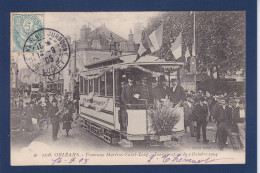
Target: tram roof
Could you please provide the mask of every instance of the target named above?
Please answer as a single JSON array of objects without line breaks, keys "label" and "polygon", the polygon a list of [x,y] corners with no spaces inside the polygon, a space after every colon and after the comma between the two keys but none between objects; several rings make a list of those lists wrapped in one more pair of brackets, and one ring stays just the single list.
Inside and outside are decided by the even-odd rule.
[{"label": "tram roof", "polygon": [[140,57],[137,61],[135,61],[137,56],[136,54],[133,54],[129,55],[125,55],[114,57],[104,60],[89,64],[85,66],[88,69],[93,69],[97,68],[106,67],[113,65],[145,65],[162,64],[176,66],[180,68],[180,67],[184,65],[184,63],[171,61],[165,61],[164,59],[160,59],[159,57],[151,55],[148,55]]},{"label": "tram roof", "polygon": [[[106,61],[102,61],[91,64],[86,66],[87,70],[79,72],[84,76],[86,75],[89,76],[93,76],[90,78],[94,78],[99,77],[105,73],[113,68],[120,69],[124,69],[130,66],[134,67],[146,72],[153,74],[154,76],[158,76],[162,75],[162,73],[153,71],[151,68],[149,69],[143,67],[147,66],[160,65],[166,68],[168,68],[175,71],[182,67],[185,63],[170,61],[166,61],[158,58],[158,57],[150,55],[144,56],[139,59],[136,62],[136,55],[128,55],[126,56],[115,57]],[[102,63],[104,63],[103,65],[102,67]],[[107,62],[111,61],[110,62],[110,63]]]}]

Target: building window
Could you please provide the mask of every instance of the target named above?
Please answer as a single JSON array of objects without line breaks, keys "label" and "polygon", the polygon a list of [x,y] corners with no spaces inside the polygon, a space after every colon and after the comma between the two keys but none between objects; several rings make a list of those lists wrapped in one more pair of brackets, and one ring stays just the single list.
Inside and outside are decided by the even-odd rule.
[{"label": "building window", "polygon": [[101,49],[100,41],[98,40],[93,40],[92,43],[91,47],[93,48],[91,49]]},{"label": "building window", "polygon": [[120,50],[123,51],[127,51],[127,46],[126,42],[120,42]]}]

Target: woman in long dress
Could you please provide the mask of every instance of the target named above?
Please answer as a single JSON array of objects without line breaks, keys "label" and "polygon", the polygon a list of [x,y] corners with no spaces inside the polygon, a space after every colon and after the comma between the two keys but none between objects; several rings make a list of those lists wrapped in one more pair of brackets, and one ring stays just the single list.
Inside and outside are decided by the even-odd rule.
[{"label": "woman in long dress", "polygon": [[73,121],[73,119],[71,113],[70,113],[68,108],[66,107],[64,107],[64,114],[62,118],[63,125],[63,129],[66,130],[67,137],[69,136],[69,132],[71,128],[71,124]]}]

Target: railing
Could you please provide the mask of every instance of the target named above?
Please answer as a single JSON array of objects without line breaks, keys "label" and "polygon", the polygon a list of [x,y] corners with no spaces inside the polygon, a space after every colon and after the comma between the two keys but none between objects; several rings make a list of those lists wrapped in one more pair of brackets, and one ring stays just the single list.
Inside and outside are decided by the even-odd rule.
[{"label": "railing", "polygon": [[130,104],[126,104],[116,103],[116,106],[121,107],[123,107],[129,110],[139,109],[140,110],[148,110],[146,109],[151,108],[155,105],[150,103],[148,105],[148,103],[146,99],[136,99],[136,102],[138,103]]}]

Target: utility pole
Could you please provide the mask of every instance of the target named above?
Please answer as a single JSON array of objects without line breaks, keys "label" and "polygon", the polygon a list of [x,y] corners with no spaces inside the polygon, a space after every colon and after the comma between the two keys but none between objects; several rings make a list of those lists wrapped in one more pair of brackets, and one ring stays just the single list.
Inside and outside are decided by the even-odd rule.
[{"label": "utility pole", "polygon": [[194,46],[194,50],[195,62],[195,72],[194,76],[195,88],[195,95],[197,92],[197,83],[196,82],[197,78],[197,74],[196,61],[196,57],[197,59],[196,54],[196,21],[195,23],[196,17],[195,12],[194,10],[193,19],[193,24],[194,22],[193,27],[193,33],[194,39],[193,37],[194,44],[193,42]]}]

